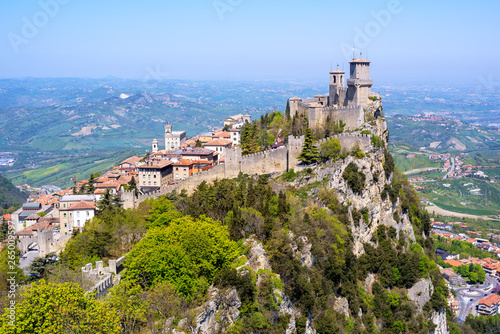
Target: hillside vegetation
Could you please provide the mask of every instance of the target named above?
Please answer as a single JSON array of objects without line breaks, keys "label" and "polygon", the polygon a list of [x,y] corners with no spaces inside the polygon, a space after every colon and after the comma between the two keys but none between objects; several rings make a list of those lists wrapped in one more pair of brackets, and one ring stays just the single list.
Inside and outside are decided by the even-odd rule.
[{"label": "hillside vegetation", "polygon": [[[392,158],[382,142],[366,155],[358,149],[333,155],[329,162],[297,173],[293,171],[280,175],[252,176],[241,174],[235,179],[222,179],[210,184],[202,182],[191,195],[184,192],[144,201],[137,209],[122,210],[118,201],[100,203],[99,214],[69,241],[56,267],[44,273],[43,278],[57,285],[69,281],[84,285],[79,276],[80,268],[86,263],[100,259],[106,260],[127,254],[122,280],[100,303],[118,314],[121,333],[158,333],[163,329],[190,332],[206,324],[202,318],[206,316],[216,329],[229,333],[301,333],[315,331],[319,334],[334,333],[427,333],[436,326],[430,319],[434,313],[447,308],[445,297],[448,293],[435,262],[429,217],[419,205],[419,200],[404,176],[395,170]],[[409,299],[407,290],[423,279],[432,284],[432,292],[421,306]],[[338,168],[345,171],[341,177],[347,185],[343,192],[330,186]],[[40,321],[35,314],[22,314],[25,319]],[[59,301],[54,301],[62,311],[72,313]],[[215,304],[219,305],[217,313],[212,316],[209,310]],[[0,328],[9,333],[5,316]],[[383,212],[376,212],[374,205],[381,202]],[[385,207],[395,209],[387,218]],[[104,332],[113,334],[116,326]],[[31,298],[29,290],[22,298]],[[370,233],[361,237],[361,230]]]},{"label": "hillside vegetation", "polygon": [[12,207],[19,206],[25,201],[28,196],[27,194],[21,191],[12,184],[9,179],[0,174],[0,207],[2,210],[6,210]]}]

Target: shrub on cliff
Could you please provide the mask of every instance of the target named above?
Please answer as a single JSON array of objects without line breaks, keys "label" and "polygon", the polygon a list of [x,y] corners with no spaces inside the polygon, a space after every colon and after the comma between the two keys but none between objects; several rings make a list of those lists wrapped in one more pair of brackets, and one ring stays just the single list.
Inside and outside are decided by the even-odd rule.
[{"label": "shrub on cliff", "polygon": [[352,162],[348,164],[342,175],[343,179],[346,180],[346,181],[349,186],[353,191],[353,192],[358,193],[362,191],[364,189],[366,176],[363,172],[358,170],[358,166]]}]

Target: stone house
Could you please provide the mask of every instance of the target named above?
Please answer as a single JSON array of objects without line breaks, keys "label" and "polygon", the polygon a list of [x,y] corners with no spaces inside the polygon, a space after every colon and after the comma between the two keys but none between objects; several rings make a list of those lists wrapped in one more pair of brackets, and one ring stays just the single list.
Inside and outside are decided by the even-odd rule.
[{"label": "stone house", "polygon": [[500,302],[500,296],[495,294],[494,294],[480,300],[477,307],[477,310],[480,315],[494,315],[498,313],[498,305]]},{"label": "stone house", "polygon": [[218,139],[208,142],[204,145],[206,149],[209,149],[214,151],[217,153],[219,153],[220,157],[225,157],[225,152],[232,147],[232,141],[228,139]]},{"label": "stone house", "polygon": [[163,160],[156,162],[151,161],[137,167],[137,172],[139,176],[139,185],[140,189],[151,190],[167,186],[169,182],[173,181],[173,163],[168,160]]},{"label": "stone house", "polygon": [[230,139],[232,143],[233,147],[239,145],[241,140],[241,129],[231,129],[230,134]]},{"label": "stone house", "polygon": [[194,162],[190,160],[186,159],[182,159],[179,161],[174,163],[173,166],[173,177],[174,181],[177,181],[185,179],[193,175],[193,172]]}]

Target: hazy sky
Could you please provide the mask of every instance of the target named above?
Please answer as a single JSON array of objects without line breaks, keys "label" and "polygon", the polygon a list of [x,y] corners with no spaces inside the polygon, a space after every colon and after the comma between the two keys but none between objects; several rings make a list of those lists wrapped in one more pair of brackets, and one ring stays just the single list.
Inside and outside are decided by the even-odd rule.
[{"label": "hazy sky", "polygon": [[454,80],[492,76],[499,82],[500,34],[500,0],[455,1],[441,0],[397,0],[393,1],[363,0],[338,1],[209,0],[138,0],[11,0],[0,2],[0,77],[100,77],[113,76],[139,79],[157,76],[166,79],[199,79],[264,80],[274,79],[311,80],[323,79],[332,65],[347,66],[353,46],[372,62],[372,77],[385,81],[393,79],[407,79]]}]

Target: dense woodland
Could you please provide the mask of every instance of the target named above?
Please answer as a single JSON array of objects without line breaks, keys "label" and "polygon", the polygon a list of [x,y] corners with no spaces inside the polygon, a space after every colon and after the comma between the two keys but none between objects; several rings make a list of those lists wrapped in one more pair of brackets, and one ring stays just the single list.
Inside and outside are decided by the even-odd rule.
[{"label": "dense woodland", "polygon": [[6,178],[0,174],[0,214],[9,213],[13,212],[14,208],[21,205],[25,201],[28,196],[27,194],[21,191],[17,188]]}]

